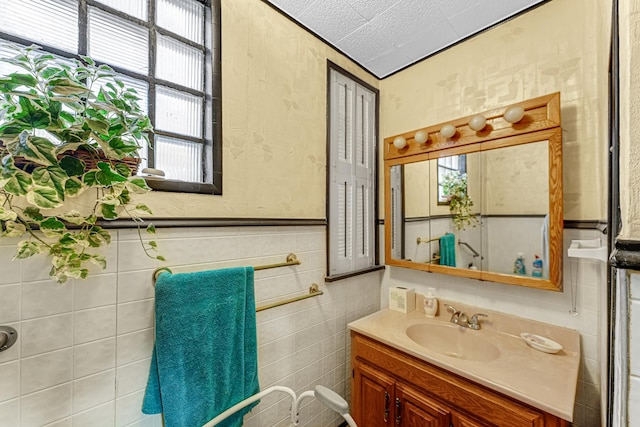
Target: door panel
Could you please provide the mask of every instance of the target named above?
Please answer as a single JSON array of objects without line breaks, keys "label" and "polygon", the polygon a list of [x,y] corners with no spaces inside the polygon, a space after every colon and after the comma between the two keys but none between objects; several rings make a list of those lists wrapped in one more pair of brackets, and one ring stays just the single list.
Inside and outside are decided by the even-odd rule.
[{"label": "door panel", "polygon": [[451,419],[449,410],[438,402],[427,397],[422,393],[404,384],[396,383],[396,397],[400,402],[401,425],[404,427],[450,427],[450,423]]},{"label": "door panel", "polygon": [[355,406],[356,410],[356,424],[369,427],[382,427],[393,426],[395,421],[394,404],[394,383],[392,379],[386,375],[382,374],[367,366],[358,364],[354,369],[355,386],[359,395],[359,405]]}]

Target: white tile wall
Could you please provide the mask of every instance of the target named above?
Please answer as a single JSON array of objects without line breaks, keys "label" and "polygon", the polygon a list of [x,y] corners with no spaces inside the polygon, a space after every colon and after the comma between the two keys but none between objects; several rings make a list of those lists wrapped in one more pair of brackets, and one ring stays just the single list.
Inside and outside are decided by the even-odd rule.
[{"label": "white tile wall", "polygon": [[[48,267],[42,258],[11,262],[14,250],[9,242],[0,242],[0,324],[12,326],[19,331],[18,344],[0,355],[0,427],[54,426],[59,427],[161,427],[160,416],[143,416],[140,409],[148,372],[154,334],[153,289],[151,273],[159,264],[145,257],[140,248],[137,232],[129,229],[113,232],[113,242],[105,252],[108,262],[108,270],[95,272],[87,280],[58,285],[48,279]],[[349,358],[347,322],[379,309],[381,273],[373,273],[325,285],[325,227],[230,227],[226,228],[160,229],[156,237],[161,251],[174,271],[187,271],[245,265],[258,265],[284,261],[288,252],[294,252],[302,262],[301,266],[259,271],[255,275],[256,297],[258,304],[306,292],[311,283],[318,283],[325,295],[258,313],[259,374],[262,388],[275,384],[291,386],[298,394],[317,384],[328,386],[347,398],[349,391]],[[280,396],[265,398],[246,418],[245,426],[288,426],[289,402]],[[337,415],[313,401],[306,401],[301,411],[301,426],[339,426]]]},{"label": "white tile wall", "polygon": [[[573,425],[577,427],[595,427],[601,425],[601,385],[602,364],[607,358],[606,340],[607,330],[603,329],[602,322],[607,316],[605,295],[606,289],[606,265],[599,261],[582,259],[570,261],[566,254],[571,241],[575,239],[591,239],[605,237],[596,230],[565,229],[564,234],[564,292],[553,292],[447,276],[399,268],[387,267],[381,289],[382,306],[388,306],[388,287],[393,286],[403,286],[414,287],[417,292],[426,293],[427,287],[434,287],[441,298],[512,314],[578,330],[582,339],[582,360],[579,378]],[[572,306],[571,282],[575,284],[578,316],[572,316],[568,313]],[[640,314],[640,280],[638,288]]]}]

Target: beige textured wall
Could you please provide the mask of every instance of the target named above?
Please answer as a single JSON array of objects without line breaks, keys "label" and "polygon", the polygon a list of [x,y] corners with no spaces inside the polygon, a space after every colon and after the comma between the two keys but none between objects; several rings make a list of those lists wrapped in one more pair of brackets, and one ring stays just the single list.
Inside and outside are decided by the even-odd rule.
[{"label": "beige textured wall", "polygon": [[327,58],[377,88],[379,82],[346,58],[259,0],[222,0],[223,151],[223,196],[215,196],[157,192],[140,199],[149,205],[157,217],[248,217],[271,218],[325,218],[326,112]]},{"label": "beige textured wall", "polygon": [[578,220],[597,220],[606,218],[607,196],[606,172],[607,110],[607,75],[611,4],[611,0],[554,0],[403,71],[381,81],[381,136],[386,137],[557,91],[561,92],[564,145],[564,175],[565,219]]},{"label": "beige textured wall", "polygon": [[640,240],[640,94],[640,37],[640,3],[636,0],[620,0],[619,5],[620,43],[620,169],[620,202],[622,221],[623,226],[619,237],[626,239]]}]

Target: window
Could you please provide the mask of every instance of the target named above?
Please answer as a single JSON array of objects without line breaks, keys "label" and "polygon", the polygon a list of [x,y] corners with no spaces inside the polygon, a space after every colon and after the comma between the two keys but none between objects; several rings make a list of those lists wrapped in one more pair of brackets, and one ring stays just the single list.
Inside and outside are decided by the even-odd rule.
[{"label": "window", "polygon": [[438,192],[438,205],[445,205],[449,204],[448,194],[444,187],[447,180],[454,176],[466,176],[466,155],[457,155],[438,158],[437,166]]},{"label": "window", "polygon": [[199,0],[0,0],[0,39],[24,45],[38,44],[45,50],[62,57],[90,56],[99,63],[111,66],[125,83],[136,89],[154,125],[154,132],[150,137],[150,150],[140,153],[144,160],[142,166],[165,170],[166,180],[150,182],[154,188],[172,191],[202,192],[220,194],[221,186],[221,133],[219,119],[214,123],[214,109],[216,118],[220,118],[220,81],[213,82],[214,74],[219,77],[219,49],[213,45],[214,38],[219,44],[219,34],[213,35],[213,28],[219,29],[219,0]]},{"label": "window", "polygon": [[329,95],[329,137],[328,212],[329,226],[328,249],[328,276],[333,276],[347,274],[366,269],[375,265],[377,240],[375,221],[376,195],[376,122],[377,92],[361,83],[331,67],[329,71],[330,80]]}]

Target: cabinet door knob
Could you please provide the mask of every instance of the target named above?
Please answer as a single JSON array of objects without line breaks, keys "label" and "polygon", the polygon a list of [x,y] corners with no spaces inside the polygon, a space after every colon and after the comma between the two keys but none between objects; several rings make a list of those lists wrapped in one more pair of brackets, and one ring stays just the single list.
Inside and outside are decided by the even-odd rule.
[{"label": "cabinet door knob", "polygon": [[395,401],[396,412],[396,416],[395,421],[396,419],[396,425],[399,426],[401,422],[401,402],[399,398],[396,398]]}]

